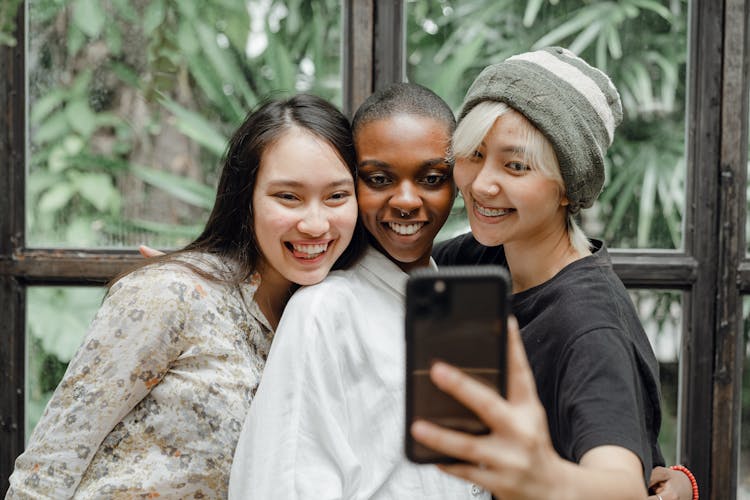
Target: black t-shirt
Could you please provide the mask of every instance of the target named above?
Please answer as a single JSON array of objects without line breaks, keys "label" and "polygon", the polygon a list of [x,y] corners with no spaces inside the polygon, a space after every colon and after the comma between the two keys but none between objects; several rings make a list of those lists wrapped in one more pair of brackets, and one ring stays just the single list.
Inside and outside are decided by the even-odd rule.
[{"label": "black t-shirt", "polygon": [[[539,395],[547,414],[551,437],[556,450],[564,458],[577,462],[585,452],[597,446],[614,445],[626,448],[637,454],[642,462],[646,481],[653,467],[665,464],[657,440],[661,421],[658,364],[626,289],[614,272],[606,249],[601,242],[593,241],[595,248],[592,255],[571,263],[545,283],[512,296],[512,310],[519,322],[527,355],[534,374]],[[486,247],[479,244],[469,233],[436,245],[432,255],[438,265],[507,264],[502,246]]]}]

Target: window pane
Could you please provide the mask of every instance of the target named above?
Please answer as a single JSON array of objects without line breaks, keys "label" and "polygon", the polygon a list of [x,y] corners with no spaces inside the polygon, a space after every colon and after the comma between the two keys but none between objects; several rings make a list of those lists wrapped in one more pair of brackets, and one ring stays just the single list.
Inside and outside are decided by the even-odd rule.
[{"label": "window pane", "polygon": [[27,440],[36,425],[48,401],[63,375],[68,363],[81,343],[96,312],[101,304],[104,292],[103,288],[79,287],[31,287],[27,289],[26,376],[26,385],[25,434]]},{"label": "window pane", "polygon": [[743,367],[741,401],[740,444],[740,452],[738,478],[738,485],[737,498],[740,500],[750,500],[750,382],[750,343],[747,341],[750,340],[750,296],[743,297],[743,328],[745,351]]},{"label": "window pane", "polygon": [[[483,67],[517,53],[543,46],[560,45],[569,48],[612,76],[621,94],[625,112],[624,122],[617,130],[615,144],[609,149],[605,190],[592,209],[583,211],[583,226],[589,235],[607,240],[610,247],[675,249],[682,247],[682,215],[684,211],[685,156],[684,152],[685,70],[687,54],[687,0],[596,2],[584,0],[560,2],[519,2],[511,0],[471,0],[459,3],[442,0],[407,0],[407,73],[409,80],[424,85],[439,93],[457,112],[468,86]],[[452,226],[467,225],[459,218]]]},{"label": "window pane", "polygon": [[679,359],[682,331],[682,294],[677,291],[631,290],[631,297],[636,306],[639,316],[659,362],[662,395],[662,423],[658,440],[667,465],[676,463],[677,447],[677,423]]},{"label": "window pane", "polygon": [[212,205],[216,176],[226,139],[247,114],[262,98],[300,91],[318,94],[341,105],[342,82],[340,66],[341,0],[295,3],[293,9],[281,1],[235,0],[188,2],[102,0],[93,3],[68,0],[29,0],[28,4],[29,168],[27,204],[28,240],[30,246],[122,247],[147,242],[159,247],[180,247],[196,236]]}]

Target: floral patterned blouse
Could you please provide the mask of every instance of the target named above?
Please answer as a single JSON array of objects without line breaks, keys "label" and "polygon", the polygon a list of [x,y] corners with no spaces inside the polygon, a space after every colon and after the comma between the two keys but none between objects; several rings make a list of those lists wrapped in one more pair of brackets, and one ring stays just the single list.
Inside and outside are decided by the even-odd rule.
[{"label": "floral patterned blouse", "polygon": [[[17,458],[7,498],[226,498],[231,462],[242,424],[258,384],[274,332],[252,298],[260,280],[257,273],[249,283],[238,287],[205,279],[180,263],[170,262],[144,267],[119,280],[111,289],[33,433],[24,453]],[[210,274],[225,272],[229,266],[214,256],[193,253],[181,258]]]}]

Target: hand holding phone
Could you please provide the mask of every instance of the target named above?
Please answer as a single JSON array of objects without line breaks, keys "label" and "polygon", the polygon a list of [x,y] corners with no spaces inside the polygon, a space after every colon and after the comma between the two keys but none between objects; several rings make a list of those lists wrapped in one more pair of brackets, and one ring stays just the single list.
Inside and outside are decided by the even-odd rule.
[{"label": "hand holding phone", "polygon": [[438,269],[420,269],[413,272],[407,282],[406,299],[406,455],[411,461],[419,463],[445,463],[456,462],[454,458],[436,452],[414,441],[408,429],[415,420],[424,419],[445,427],[473,434],[487,434],[490,430],[473,412],[439,389],[430,381],[429,370],[434,361],[439,360],[449,363],[496,389],[501,395],[505,395],[506,377],[507,334],[506,330],[510,286],[507,271],[499,266],[480,266],[474,267],[455,266]]}]

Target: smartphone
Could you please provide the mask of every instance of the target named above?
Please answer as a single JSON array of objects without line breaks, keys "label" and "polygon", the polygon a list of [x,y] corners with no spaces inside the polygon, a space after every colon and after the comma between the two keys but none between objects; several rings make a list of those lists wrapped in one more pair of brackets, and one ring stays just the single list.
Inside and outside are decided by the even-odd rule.
[{"label": "smartphone", "polygon": [[489,429],[473,412],[439,389],[430,381],[429,370],[434,361],[441,360],[451,364],[494,388],[504,397],[506,386],[507,326],[510,286],[508,272],[501,266],[445,266],[438,270],[426,268],[413,271],[407,280],[405,324],[406,340],[406,435],[405,451],[408,459],[417,463],[451,463],[459,460],[438,453],[414,441],[409,430],[415,419],[424,419],[449,428],[478,435],[489,433]]}]

